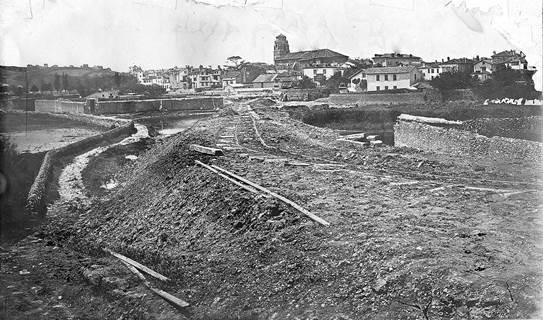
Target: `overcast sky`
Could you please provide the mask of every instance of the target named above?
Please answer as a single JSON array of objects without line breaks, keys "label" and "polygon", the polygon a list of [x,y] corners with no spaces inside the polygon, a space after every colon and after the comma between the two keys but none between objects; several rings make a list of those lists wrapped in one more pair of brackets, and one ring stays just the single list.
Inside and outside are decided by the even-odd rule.
[{"label": "overcast sky", "polygon": [[540,0],[464,0],[246,0],[0,0],[0,65],[50,64],[67,65],[99,65],[126,72],[129,65],[136,64],[146,68],[166,68],[174,66],[223,64],[227,56],[240,55],[246,60],[273,63],[273,42],[277,34],[282,33],[287,36],[292,51],[319,48],[328,48],[353,57],[371,57],[376,53],[396,51],[418,55],[429,61],[450,57],[490,56],[493,50],[517,49],[526,52],[529,63],[537,66],[536,85],[541,90],[542,44],[542,7]]}]

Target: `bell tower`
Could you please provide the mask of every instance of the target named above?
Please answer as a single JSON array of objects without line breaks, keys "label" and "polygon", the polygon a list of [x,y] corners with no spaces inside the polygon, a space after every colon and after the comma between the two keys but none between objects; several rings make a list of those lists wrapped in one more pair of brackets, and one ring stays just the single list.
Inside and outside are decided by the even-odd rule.
[{"label": "bell tower", "polygon": [[276,37],[276,39],[274,45],[274,62],[275,64],[277,59],[285,54],[290,52],[288,42],[286,38],[287,37],[282,34],[281,34]]}]

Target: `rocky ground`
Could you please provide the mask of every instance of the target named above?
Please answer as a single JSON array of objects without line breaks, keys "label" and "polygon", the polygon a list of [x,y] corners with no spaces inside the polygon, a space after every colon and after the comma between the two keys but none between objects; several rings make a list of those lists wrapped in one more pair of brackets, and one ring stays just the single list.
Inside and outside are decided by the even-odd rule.
[{"label": "rocky ground", "polygon": [[[1,301],[5,301],[0,316],[18,318],[170,319],[175,318],[212,319],[491,319],[538,318],[542,295],[541,196],[539,164],[493,162],[483,159],[468,159],[392,147],[362,148],[339,140],[337,131],[313,127],[288,117],[267,100],[238,103],[214,116],[198,122],[189,130],[157,142],[149,151],[138,153],[136,160],[120,160],[136,152],[131,147],[110,151],[102,161],[90,165],[118,183],[114,189],[98,188],[100,182],[85,170],[83,176],[92,201],[89,206],[66,202],[56,203],[49,211],[50,221],[32,237],[2,250]],[[192,305],[179,311],[151,293],[117,260],[104,252],[104,248],[112,249],[157,270],[173,280],[155,284]],[[223,167],[290,199],[331,223],[329,227],[315,223],[293,207],[261,193],[251,194],[208,170],[195,165],[195,160]],[[214,157],[189,150],[191,142],[225,149],[225,156]]]}]

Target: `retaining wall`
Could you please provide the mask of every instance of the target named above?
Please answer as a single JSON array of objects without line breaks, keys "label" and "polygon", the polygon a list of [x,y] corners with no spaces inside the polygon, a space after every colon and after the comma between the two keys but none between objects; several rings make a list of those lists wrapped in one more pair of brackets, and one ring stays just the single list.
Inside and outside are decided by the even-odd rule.
[{"label": "retaining wall", "polygon": [[186,111],[209,110],[215,110],[223,107],[223,97],[197,97],[199,98],[158,99],[136,100],[123,100],[105,101],[89,100],[82,102],[59,100],[35,100],[35,111],[40,112],[82,114],[114,114],[153,111],[159,111],[162,102],[162,107],[169,111]]},{"label": "retaining wall", "polygon": [[158,111],[162,101],[162,107],[169,111],[185,111],[208,110],[215,110],[223,107],[223,98],[215,97],[205,97],[202,98],[163,99],[141,100],[108,101],[102,101],[97,103],[94,110],[93,114],[113,114],[139,112],[152,111]]},{"label": "retaining wall", "polygon": [[330,93],[329,90],[321,89],[286,89],[281,91],[281,99],[284,101],[310,101],[315,100],[321,98],[328,97]]},{"label": "retaining wall", "polygon": [[336,94],[330,94],[329,99],[330,103],[344,105],[381,105],[404,104],[421,104],[439,101],[441,100],[440,94],[434,90],[426,90],[422,91],[405,93],[358,93]]},{"label": "retaining wall", "polygon": [[39,112],[60,113],[73,113],[82,114],[86,113],[85,110],[85,102],[81,102],[61,100],[35,100],[35,111]]},{"label": "retaining wall", "polygon": [[515,139],[503,137],[495,137],[489,138],[470,131],[465,131],[458,128],[450,127],[441,127],[429,124],[412,121],[399,120],[394,127],[394,145],[400,147],[410,147],[427,151],[450,154],[479,157],[487,157],[494,160],[523,160],[536,162],[543,160],[543,143],[525,140]]},{"label": "retaining wall", "polygon": [[82,152],[87,149],[98,145],[105,141],[108,141],[119,137],[125,135],[127,136],[135,132],[134,122],[130,122],[124,125],[108,131],[73,143],[60,148],[48,151],[45,155],[37,175],[31,187],[27,197],[27,208],[31,213],[44,215],[46,211],[48,189],[50,184],[54,164],[60,157],[71,156]]}]

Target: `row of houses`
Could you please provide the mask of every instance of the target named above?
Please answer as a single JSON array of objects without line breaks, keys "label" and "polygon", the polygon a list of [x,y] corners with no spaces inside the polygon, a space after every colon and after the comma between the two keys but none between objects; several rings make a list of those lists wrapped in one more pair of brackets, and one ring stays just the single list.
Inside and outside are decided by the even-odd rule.
[{"label": "row of houses", "polygon": [[415,90],[425,81],[430,81],[446,72],[452,73],[457,72],[468,73],[483,81],[489,79],[493,72],[505,68],[535,72],[535,67],[529,66],[524,53],[511,50],[493,53],[491,57],[457,58],[447,58],[440,61],[426,62],[421,57],[411,54],[393,53],[375,54],[372,59],[351,59],[345,55],[329,49],[321,49],[291,52],[286,36],[280,34],[275,39],[273,52],[274,64],[258,63],[243,63],[239,65],[213,68],[209,66],[175,68],[159,70],[144,70],[136,66],[130,67],[130,73],[136,76],[139,82],[144,85],[159,85],[167,90],[182,91],[189,90],[196,91],[216,89],[228,90],[238,88],[268,88],[273,89],[290,88],[305,78],[313,82],[317,87],[326,85],[327,80],[336,75],[341,77],[345,89],[352,92],[371,91],[382,91],[402,89]]},{"label": "row of houses", "polygon": [[[497,53],[495,51],[490,58],[478,56],[472,59],[466,58],[444,59],[440,62],[436,61],[432,62],[425,62],[419,57],[408,55],[395,53],[382,55],[375,55],[374,59],[375,65],[381,66],[359,70],[350,76],[349,91],[374,91],[395,89],[402,88],[409,89],[414,87],[422,81],[430,81],[444,73],[455,73],[457,72],[469,74],[481,81],[485,81],[491,78],[493,73],[499,70],[510,69],[534,73],[536,72],[536,68],[529,65],[523,52],[517,52],[514,50],[508,50]],[[392,81],[388,79],[392,76]]]}]

